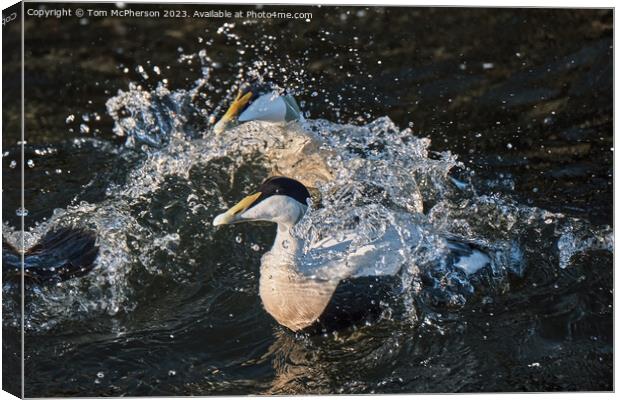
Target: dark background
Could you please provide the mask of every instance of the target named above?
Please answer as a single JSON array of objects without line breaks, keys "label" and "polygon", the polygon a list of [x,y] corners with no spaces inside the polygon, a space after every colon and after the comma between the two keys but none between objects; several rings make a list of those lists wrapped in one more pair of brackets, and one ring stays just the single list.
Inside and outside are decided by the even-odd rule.
[{"label": "dark background", "polygon": [[[524,204],[583,218],[595,225],[612,225],[613,93],[613,11],[607,10],[440,8],[301,7],[267,6],[263,9],[313,12],[312,20],[263,20],[249,24],[219,19],[75,18],[50,19],[25,18],[25,60],[25,160],[33,160],[34,168],[26,167],[26,228],[49,217],[55,209],[84,201],[98,203],[111,183],[121,183],[135,161],[134,156],[110,156],[123,153],[124,139],[112,134],[113,121],[106,113],[105,102],[132,81],[152,89],[165,77],[171,90],[189,88],[201,75],[201,65],[195,57],[192,64],[178,61],[180,54],[191,54],[205,48],[213,63],[210,80],[195,105],[196,132],[210,128],[204,114],[221,113],[222,100],[237,81],[240,66],[262,59],[274,73],[272,81],[295,92],[310,117],[360,125],[386,115],[403,128],[410,126],[416,136],[431,138],[433,150],[452,150],[466,166],[462,176],[473,170],[473,183],[481,194],[503,193]],[[503,368],[483,382],[476,378],[442,387],[446,391],[611,390],[612,340],[608,335],[612,318],[603,310],[598,324],[580,328],[584,337],[593,332],[604,340],[583,349],[569,346],[563,350],[568,357],[583,358],[583,364],[555,365],[541,371],[503,361],[502,354],[485,365],[503,365],[513,375],[503,376]],[[18,228],[19,189],[20,73],[18,24],[5,29],[3,45],[3,222]],[[58,380],[67,378],[44,365],[54,363],[53,347],[46,348],[44,337],[29,337],[45,370]],[[3,325],[5,361],[19,362],[18,329]],[[247,10],[248,6],[148,5],[127,5],[133,9],[206,10],[212,9]],[[399,391],[439,391],[428,369]],[[558,302],[558,310],[570,309],[572,298],[587,298],[606,279],[603,273],[601,278]],[[235,22],[238,39],[216,33],[224,22]],[[179,394],[176,388],[163,391],[155,384],[130,393]],[[5,364],[4,383],[16,383],[20,371]],[[95,137],[112,146],[106,151],[78,139]],[[600,368],[580,378],[567,379],[575,369],[587,369],[596,364]],[[524,302],[524,312],[514,319],[537,319]],[[89,132],[79,132],[83,114],[89,114]],[[92,395],[127,393],[110,387],[107,392],[93,390]],[[256,388],[236,386],[219,392],[252,391]],[[506,346],[500,334],[492,338],[498,350]],[[54,394],[71,395],[88,393],[69,388]],[[47,4],[39,7],[76,8],[77,4]],[[477,345],[477,337],[467,336],[465,349]],[[146,80],[135,70],[141,64],[151,76]],[[112,9],[115,4],[87,5],[94,9]],[[519,337],[510,337],[511,349],[519,349]],[[462,319],[476,322],[476,314],[469,310]],[[93,368],[88,376],[74,378],[91,385]],[[163,75],[155,76],[151,67],[160,66]],[[62,347],[62,334],[50,340]],[[548,310],[540,296],[540,314]],[[542,337],[540,347],[548,350],[546,339]],[[125,349],[109,345],[110,353]],[[447,356],[448,361],[462,358],[456,354]],[[601,295],[600,304],[607,304],[609,298]],[[429,339],[429,348],[442,345]],[[37,375],[31,380],[48,382]],[[416,379],[431,385],[416,385]],[[502,332],[511,332],[510,324]]]}]

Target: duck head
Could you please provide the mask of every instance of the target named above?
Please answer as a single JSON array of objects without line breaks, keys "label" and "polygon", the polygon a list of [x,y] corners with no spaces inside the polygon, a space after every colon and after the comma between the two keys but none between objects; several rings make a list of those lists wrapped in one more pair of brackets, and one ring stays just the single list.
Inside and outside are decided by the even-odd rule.
[{"label": "duck head", "polygon": [[214,132],[218,135],[230,127],[236,124],[255,120],[259,121],[278,122],[286,122],[301,119],[301,112],[297,103],[293,97],[286,94],[280,93],[269,85],[261,84],[243,84],[239,90],[235,98],[224,115],[214,126]]},{"label": "duck head", "polygon": [[266,221],[276,223],[280,226],[292,226],[300,220],[307,209],[310,194],[305,186],[296,180],[284,177],[271,177],[261,184],[255,193],[244,198],[227,211],[217,216],[213,222],[214,226],[224,225],[250,221]]}]

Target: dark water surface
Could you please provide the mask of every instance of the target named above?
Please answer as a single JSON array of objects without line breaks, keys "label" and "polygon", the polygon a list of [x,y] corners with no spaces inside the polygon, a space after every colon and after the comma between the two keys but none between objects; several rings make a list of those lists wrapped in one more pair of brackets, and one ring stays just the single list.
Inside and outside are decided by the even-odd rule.
[{"label": "dark water surface", "polygon": [[[361,393],[612,390],[613,322],[612,252],[612,10],[296,7],[265,7],[261,9],[312,13],[312,19],[284,20],[137,18],[26,18],[25,119],[25,197],[27,240],[34,241],[55,224],[87,226],[101,234],[99,267],[88,276],[53,287],[26,287],[25,396],[184,395],[274,393]],[[417,178],[425,201],[424,223],[438,231],[456,233],[485,244],[516,243],[522,254],[523,272],[503,266],[489,276],[471,278],[473,292],[462,303],[444,302],[431,291],[415,292],[410,319],[387,318],[373,325],[324,336],[297,336],[281,327],[264,311],[258,296],[259,257],[273,244],[273,226],[252,225],[216,230],[210,226],[213,216],[255,188],[269,173],[259,154],[237,159],[230,155],[206,159],[218,148],[209,142],[210,117],[222,115],[234,85],[255,75],[294,92],[309,120],[326,119],[319,129],[338,139],[343,128],[349,137],[376,143],[396,129],[422,149],[430,137],[430,153],[421,156]],[[4,34],[3,121],[3,234],[14,239],[19,230],[19,181],[19,52],[19,38]],[[3,291],[4,385],[18,382],[19,351],[18,288],[4,281]],[[450,175],[471,183],[471,191],[459,193],[432,168],[441,161],[452,167]],[[137,10],[245,10],[249,7],[127,5]],[[114,130],[128,116],[139,125],[118,135]],[[156,95],[158,85],[166,78],[168,94]],[[91,9],[112,10],[116,5],[88,5]],[[446,155],[445,150],[455,154],[462,165]]]}]

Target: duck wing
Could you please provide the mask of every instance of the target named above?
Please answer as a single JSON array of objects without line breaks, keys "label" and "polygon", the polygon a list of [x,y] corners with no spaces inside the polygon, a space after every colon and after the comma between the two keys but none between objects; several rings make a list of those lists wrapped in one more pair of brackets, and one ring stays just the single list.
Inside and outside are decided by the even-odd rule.
[{"label": "duck wing", "polygon": [[[96,236],[94,232],[73,228],[59,228],[47,233],[39,242],[24,253],[24,272],[26,280],[37,282],[57,282],[87,274],[93,267],[98,254],[98,248],[96,244]],[[20,252],[12,245],[3,239],[2,247],[3,279],[19,278],[22,269]]]},{"label": "duck wing", "polygon": [[384,233],[377,238],[361,245],[355,243],[359,238],[359,233],[349,232],[338,238],[326,238],[311,245],[304,255],[301,264],[304,269],[304,274],[315,276],[322,279],[337,280],[359,277],[392,276],[398,274],[404,264],[405,260],[401,251],[403,245],[399,234],[394,227],[389,227]]}]

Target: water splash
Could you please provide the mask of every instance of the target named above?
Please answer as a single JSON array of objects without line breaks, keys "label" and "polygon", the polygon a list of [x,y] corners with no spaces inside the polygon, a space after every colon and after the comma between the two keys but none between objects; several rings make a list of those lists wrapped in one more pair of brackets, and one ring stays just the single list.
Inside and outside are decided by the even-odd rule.
[{"label": "water splash", "polygon": [[[303,181],[313,192],[313,205],[293,232],[307,244],[305,262],[318,265],[338,262],[342,252],[312,252],[312,246],[327,239],[351,239],[345,252],[354,253],[387,237],[391,238],[390,250],[371,267],[376,275],[396,268],[402,270],[402,298],[414,321],[419,308],[462,308],[475,292],[498,294],[509,289],[508,276],[523,276],[532,253],[545,252],[557,260],[556,267],[566,269],[576,253],[597,250],[613,251],[612,229],[596,228],[576,219],[521,205],[500,196],[479,195],[471,182],[456,181],[452,173],[465,168],[452,153],[430,151],[431,139],[416,137],[410,129],[400,129],[386,116],[358,126],[310,119],[300,123],[277,124],[251,121],[215,137],[210,131],[213,118],[227,101],[226,97],[217,101],[204,96],[206,90],[214,87],[210,79],[215,67],[205,51],[181,56],[183,62],[199,60],[203,74],[189,90],[170,90],[163,80],[152,91],[135,83],[108,100],[106,107],[114,122],[114,134],[126,138],[124,152],[141,152],[142,159],[122,184],[109,184],[105,200],[97,204],[82,203],[54,213],[53,217],[24,234],[28,248],[53,227],[71,225],[96,230],[100,252],[96,268],[89,275],[51,287],[32,287],[27,308],[27,329],[46,330],[66,320],[78,320],[100,314],[131,313],[137,306],[135,276],[147,281],[157,276],[183,283],[199,274],[200,265],[222,246],[208,222],[231,202],[255,188],[269,174],[283,174]],[[490,266],[472,275],[455,261],[452,242],[463,243],[486,254]],[[237,76],[233,88],[249,76],[264,78],[272,71],[259,60]],[[241,238],[234,243],[248,250],[248,259],[256,259],[255,249],[271,245]],[[6,226],[5,237],[17,243],[19,233]],[[5,296],[5,305],[15,301],[11,296]],[[18,310],[16,304],[5,309]],[[17,314],[7,322],[15,323]]]}]

